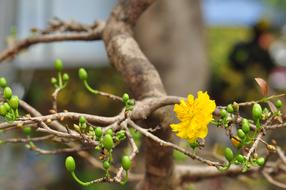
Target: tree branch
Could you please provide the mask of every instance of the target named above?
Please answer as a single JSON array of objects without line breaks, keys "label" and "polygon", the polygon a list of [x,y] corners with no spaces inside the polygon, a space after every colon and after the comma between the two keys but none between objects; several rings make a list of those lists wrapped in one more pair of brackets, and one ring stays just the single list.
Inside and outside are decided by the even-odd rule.
[{"label": "tree branch", "polygon": [[33,45],[41,43],[50,43],[54,42],[71,41],[90,41],[97,40],[101,39],[102,33],[105,26],[105,22],[98,22],[98,24],[96,28],[90,31],[86,32],[73,32],[67,33],[65,32],[61,33],[57,33],[49,34],[51,33],[45,34],[41,34],[21,40],[15,42],[15,44],[11,47],[7,49],[0,53],[0,62],[2,62],[5,60],[11,59],[13,58],[23,50],[28,48]]}]

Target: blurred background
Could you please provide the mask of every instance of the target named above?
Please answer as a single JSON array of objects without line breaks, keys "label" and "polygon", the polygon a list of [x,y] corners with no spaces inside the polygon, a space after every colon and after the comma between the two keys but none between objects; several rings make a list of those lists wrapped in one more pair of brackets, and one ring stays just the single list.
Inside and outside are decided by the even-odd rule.
[{"label": "blurred background", "polygon": [[[189,93],[195,94],[199,90],[208,90],[212,97],[219,104],[225,105],[234,101],[244,101],[261,98],[253,78],[260,77],[268,81],[270,85],[272,93],[285,92],[286,86],[286,0],[159,0],[140,19],[135,30],[135,36],[144,52],[159,71],[169,94],[185,96]],[[66,42],[50,44],[37,45],[22,53],[14,60],[0,65],[0,75],[7,78],[16,94],[38,109],[42,113],[47,114],[51,106],[51,95],[53,88],[50,82],[50,78],[55,75],[53,63],[56,58],[63,59],[65,71],[69,73],[71,79],[68,86],[59,96],[59,108],[81,112],[92,113],[109,116],[115,114],[120,110],[121,106],[101,97],[94,97],[86,92],[77,77],[77,68],[82,67],[87,68],[90,74],[90,83],[100,90],[120,95],[129,90],[120,76],[110,65],[102,42]],[[32,35],[30,29],[34,27],[44,29],[49,19],[57,17],[63,20],[74,20],[86,23],[92,23],[96,20],[105,20],[110,14],[112,7],[116,4],[116,0],[87,0],[83,1],[55,0],[0,0],[0,51],[11,45],[15,39],[21,39]],[[99,185],[88,188],[82,188],[75,183],[66,172],[63,164],[65,155],[53,156],[41,156],[24,149],[24,145],[6,145],[0,147],[0,190],[39,190],[76,188],[77,189],[121,189],[134,188],[132,183],[126,186],[110,185]],[[207,188],[210,184],[213,189],[275,189],[262,180],[253,181],[242,177],[241,181],[217,179],[191,185],[189,189]],[[100,174],[82,160],[79,164],[80,176],[84,179],[89,179]],[[221,142],[221,132],[211,131],[207,142]],[[184,160],[181,155],[174,154],[177,160]],[[282,139],[281,135],[277,137]]]}]

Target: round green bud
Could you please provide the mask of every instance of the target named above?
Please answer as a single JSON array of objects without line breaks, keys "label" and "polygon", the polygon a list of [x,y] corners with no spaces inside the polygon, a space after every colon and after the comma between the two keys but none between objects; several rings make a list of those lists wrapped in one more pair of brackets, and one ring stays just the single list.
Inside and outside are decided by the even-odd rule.
[{"label": "round green bud", "polygon": [[87,128],[87,124],[85,123],[81,123],[80,129],[83,130]]},{"label": "round green bud", "polygon": [[220,112],[221,117],[223,118],[227,117],[227,111],[225,109],[221,109]]},{"label": "round green bud", "polygon": [[25,127],[22,129],[24,134],[27,136],[31,135],[32,129],[31,127]]},{"label": "round green bud", "polygon": [[120,131],[116,133],[116,137],[117,136],[119,140],[121,140],[125,139],[125,131],[124,130],[120,130]]},{"label": "round green bud", "polygon": [[197,140],[193,142],[190,142],[189,144],[190,146],[194,151],[198,146],[199,148],[199,144]]},{"label": "round green bud", "polygon": [[7,114],[7,110],[4,105],[3,103],[1,106],[0,104],[0,115],[5,116]]},{"label": "round green bud", "polygon": [[234,109],[232,105],[230,103],[227,107],[227,109],[226,109],[228,113],[233,113],[234,111]]},{"label": "round green bud", "polygon": [[63,76],[63,81],[68,81],[69,79],[69,75],[66,73],[64,73]]},{"label": "round green bud", "polygon": [[252,111],[252,115],[254,120],[256,120],[261,119],[262,115],[262,109],[260,105],[261,104],[255,103],[253,106]]},{"label": "round green bud", "polygon": [[11,108],[16,109],[18,108],[19,104],[19,100],[18,96],[12,96],[9,101],[10,102],[8,102],[11,107]]},{"label": "round green bud", "polygon": [[105,133],[106,134],[110,134],[112,136],[113,135],[113,131],[110,127]]},{"label": "round green bud", "polygon": [[122,97],[123,101],[126,102],[129,100],[129,95],[126,93],[124,93]]},{"label": "round green bud", "polygon": [[239,104],[237,102],[233,102],[232,106],[233,106],[234,111],[238,112],[239,110]]},{"label": "round green bud", "polygon": [[236,158],[236,160],[240,163],[244,162],[245,158],[243,155],[239,154],[238,154]]},{"label": "round green bud", "polygon": [[111,150],[113,148],[114,144],[112,136],[110,134],[106,134],[103,138],[103,139],[102,143],[104,148],[108,150]]},{"label": "round green bud", "polygon": [[6,102],[5,101],[4,106],[8,112],[11,108],[10,105]]},{"label": "round green bud", "polygon": [[95,134],[97,138],[100,138],[102,135],[103,134],[102,129],[101,127],[96,127],[95,130]]},{"label": "round green bud", "polygon": [[9,87],[5,87],[4,90],[4,94],[3,92],[4,96],[5,99],[10,99],[13,93],[12,94],[12,89]]},{"label": "round green bud", "polygon": [[103,163],[103,167],[106,171],[107,170],[110,168],[110,164],[109,161],[105,160]]},{"label": "round green bud", "polygon": [[87,72],[84,68],[80,68],[78,72],[79,78],[84,81],[85,80],[87,80],[88,76]]},{"label": "round green bud", "polygon": [[245,134],[243,130],[242,129],[238,129],[237,134],[240,139],[244,139],[245,138]]},{"label": "round green bud", "polygon": [[130,100],[128,100],[127,103],[128,106],[134,106],[135,105],[135,101],[132,99]]},{"label": "round green bud", "polygon": [[65,161],[65,166],[67,170],[67,171],[72,172],[74,172],[76,167],[75,161],[73,157],[72,156],[68,156]]},{"label": "round green bud", "polygon": [[257,165],[262,166],[263,166],[265,162],[265,158],[261,157],[256,160]]},{"label": "round green bud", "polygon": [[275,104],[276,108],[280,109],[281,108],[283,104],[281,100],[279,99],[277,100],[276,100]]},{"label": "round green bud", "polygon": [[51,84],[56,84],[57,83],[57,79],[54,77],[52,77],[51,80]]},{"label": "round green bud", "polygon": [[96,146],[95,149],[96,151],[100,151],[101,149],[101,147],[100,146]]},{"label": "round green bud", "polygon": [[79,120],[80,124],[82,124],[86,123],[86,121],[85,117],[81,116],[80,116]]},{"label": "round green bud", "polygon": [[124,170],[126,170],[126,171],[130,169],[131,167],[131,163],[132,165],[131,160],[129,157],[130,156],[125,156],[127,155],[123,156],[121,160],[121,164]]},{"label": "round green bud", "polygon": [[228,147],[226,149],[225,147],[224,154],[225,157],[229,162],[233,160],[234,155],[232,150]]},{"label": "round green bud", "polygon": [[1,77],[0,80],[0,86],[1,88],[5,88],[7,86],[7,82],[5,78],[3,77]]},{"label": "round green bud", "polygon": [[54,68],[55,66],[56,71],[60,72],[63,68],[63,63],[61,59],[56,59],[54,63]]},{"label": "round green bud", "polygon": [[247,134],[248,132],[249,134],[250,128],[249,123],[247,119],[244,118],[242,121],[242,128],[243,132]]}]

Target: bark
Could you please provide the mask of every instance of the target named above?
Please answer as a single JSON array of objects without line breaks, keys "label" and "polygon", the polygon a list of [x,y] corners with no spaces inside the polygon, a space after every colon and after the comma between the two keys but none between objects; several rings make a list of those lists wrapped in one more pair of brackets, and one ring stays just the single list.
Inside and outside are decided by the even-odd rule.
[{"label": "bark", "polygon": [[199,90],[205,89],[208,78],[208,73],[207,56],[205,39],[204,25],[202,17],[201,4],[201,0],[181,0],[177,1],[169,0],[162,0],[157,2],[145,12],[139,20],[135,30],[136,38],[142,50],[155,66],[157,67],[164,84],[169,95],[170,94],[184,96],[189,93],[195,93]]},{"label": "bark", "polygon": [[[106,27],[103,34],[103,38],[105,43],[108,55],[113,65],[121,74],[130,88],[136,99],[141,100],[153,97],[159,97],[167,95],[158,72],[142,52],[133,37],[132,30],[138,18],[153,1],[143,0],[138,1],[134,0],[129,1],[121,1],[113,11],[111,16],[107,22]],[[173,167],[172,150],[169,148],[164,148],[150,140],[145,139],[145,173],[144,180],[139,184],[138,189],[159,190],[163,190],[174,189],[173,184]],[[154,127],[158,125],[162,126],[162,129],[155,133],[157,136],[167,141],[171,141],[171,133],[169,127],[169,121],[168,117],[165,117],[169,110],[167,109],[161,109],[156,112],[146,121],[144,121],[146,127]]]}]

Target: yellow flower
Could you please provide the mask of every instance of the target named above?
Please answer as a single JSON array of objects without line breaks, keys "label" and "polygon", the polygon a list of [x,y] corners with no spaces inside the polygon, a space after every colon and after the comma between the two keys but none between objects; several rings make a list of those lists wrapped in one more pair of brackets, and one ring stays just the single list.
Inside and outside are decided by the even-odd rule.
[{"label": "yellow flower", "polygon": [[174,106],[174,110],[178,119],[181,121],[177,124],[171,124],[170,126],[176,134],[179,137],[187,140],[191,143],[195,141],[199,138],[205,138],[208,132],[208,124],[213,118],[212,114],[216,107],[215,101],[210,100],[209,96],[206,92],[199,91],[195,100],[193,95],[188,95],[187,100],[181,100],[180,103]]}]

